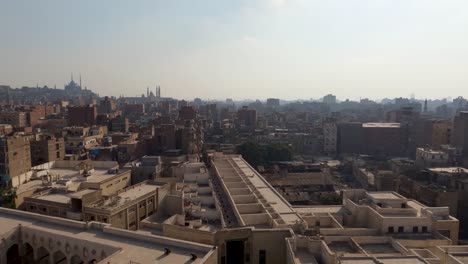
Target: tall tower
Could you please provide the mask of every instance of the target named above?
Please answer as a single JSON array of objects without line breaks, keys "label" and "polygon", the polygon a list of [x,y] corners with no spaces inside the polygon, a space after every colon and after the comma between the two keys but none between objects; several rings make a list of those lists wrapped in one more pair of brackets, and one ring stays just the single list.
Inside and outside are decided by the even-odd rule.
[{"label": "tall tower", "polygon": [[150,93],[149,91],[149,87],[147,87],[147,95],[146,93],[147,97],[149,97]]},{"label": "tall tower", "polygon": [[160,86],[156,86],[156,98],[160,99]]},{"label": "tall tower", "polygon": [[428,101],[429,100],[425,99],[424,106],[424,112],[427,112],[428,108]]},{"label": "tall tower", "polygon": [[81,75],[80,73],[79,82],[80,90],[82,88]]}]

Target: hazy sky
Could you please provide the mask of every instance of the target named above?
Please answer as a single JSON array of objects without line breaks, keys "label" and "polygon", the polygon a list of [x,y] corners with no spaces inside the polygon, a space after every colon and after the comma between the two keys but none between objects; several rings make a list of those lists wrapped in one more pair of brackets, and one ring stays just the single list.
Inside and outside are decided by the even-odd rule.
[{"label": "hazy sky", "polygon": [[468,98],[468,1],[464,0],[166,0],[131,1],[127,0],[90,0],[86,1],[50,0],[0,0],[0,83],[16,87],[41,85],[63,87],[73,71],[76,80],[82,74],[83,84],[102,95],[136,95],[146,92],[146,86],[161,85],[162,95],[180,98],[259,98],[276,97],[288,99],[301,99],[318,98],[330,92],[343,99],[374,98],[409,96],[412,92],[419,98],[447,97],[461,95]]}]

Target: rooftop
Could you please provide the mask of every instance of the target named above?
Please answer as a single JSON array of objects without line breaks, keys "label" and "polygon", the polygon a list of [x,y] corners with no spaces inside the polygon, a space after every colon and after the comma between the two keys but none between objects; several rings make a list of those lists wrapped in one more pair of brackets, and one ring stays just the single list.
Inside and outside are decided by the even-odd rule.
[{"label": "rooftop", "polygon": [[400,128],[400,123],[364,123],[363,122],[362,127],[371,128]]},{"label": "rooftop", "polygon": [[93,208],[105,209],[107,210],[117,208],[122,205],[126,203],[131,202],[151,193],[156,191],[161,185],[161,184],[153,182],[143,182],[142,184],[138,184],[127,188],[120,192],[116,195],[111,197],[102,199],[96,202],[89,205],[88,207]]},{"label": "rooftop", "polygon": [[429,170],[433,172],[448,173],[452,174],[459,173],[468,173],[468,169],[461,167],[443,167],[439,168],[430,168]]},{"label": "rooftop", "polygon": [[[204,257],[211,254],[213,251],[211,247],[195,243],[153,235],[144,232],[123,230],[112,228],[107,225],[98,224],[93,222],[88,224],[70,220],[38,215],[25,212],[0,208],[0,226],[2,226],[2,235],[13,234],[20,224],[24,232],[39,232],[63,241],[85,243],[88,248],[99,251],[99,255],[104,251],[108,257],[106,263],[197,263],[201,263]],[[190,261],[191,253],[196,254],[198,258],[194,261]],[[172,252],[168,255],[164,254],[164,248],[169,248]]]},{"label": "rooftop", "polygon": [[405,198],[393,192],[367,192],[368,196],[374,199],[379,200],[398,200],[405,199]]},{"label": "rooftop", "polygon": [[283,197],[256,171],[239,155],[227,155],[219,154],[215,156],[214,165],[229,194],[229,197],[236,208],[235,212],[237,216],[245,226],[270,227],[275,223],[279,226],[291,226],[302,221],[299,215]]}]

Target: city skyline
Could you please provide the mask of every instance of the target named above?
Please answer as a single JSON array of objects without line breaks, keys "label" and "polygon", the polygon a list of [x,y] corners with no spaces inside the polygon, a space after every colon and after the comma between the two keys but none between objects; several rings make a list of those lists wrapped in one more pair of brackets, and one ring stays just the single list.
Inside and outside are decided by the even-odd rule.
[{"label": "city skyline", "polygon": [[188,99],[197,97],[210,99],[231,98],[235,99],[276,97],[288,100],[318,98],[329,93],[335,94],[341,99],[408,97],[412,94],[433,98],[463,95],[468,82],[467,66],[468,18],[464,15],[468,10],[468,3],[459,0],[443,1],[349,1],[342,3],[334,1],[268,0],[249,1],[208,1],[203,4],[179,1],[143,1],[130,4],[124,1],[105,1],[97,3],[88,0],[70,4],[57,1],[18,1],[2,3],[0,21],[5,27],[0,28],[0,33],[4,38],[0,54],[6,63],[0,66],[0,83],[14,87],[44,85],[62,87],[70,73],[82,74],[85,85],[102,95],[116,95],[134,96],[143,93],[147,86],[161,85],[165,96]]}]

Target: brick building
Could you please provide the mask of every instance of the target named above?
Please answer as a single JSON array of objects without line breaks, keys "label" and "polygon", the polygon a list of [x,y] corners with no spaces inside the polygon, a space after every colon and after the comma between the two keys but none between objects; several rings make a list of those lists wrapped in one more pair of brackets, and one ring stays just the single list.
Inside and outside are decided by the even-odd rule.
[{"label": "brick building", "polygon": [[68,124],[71,126],[91,126],[96,124],[97,112],[97,107],[94,105],[89,105],[85,106],[72,106],[68,107]]}]

